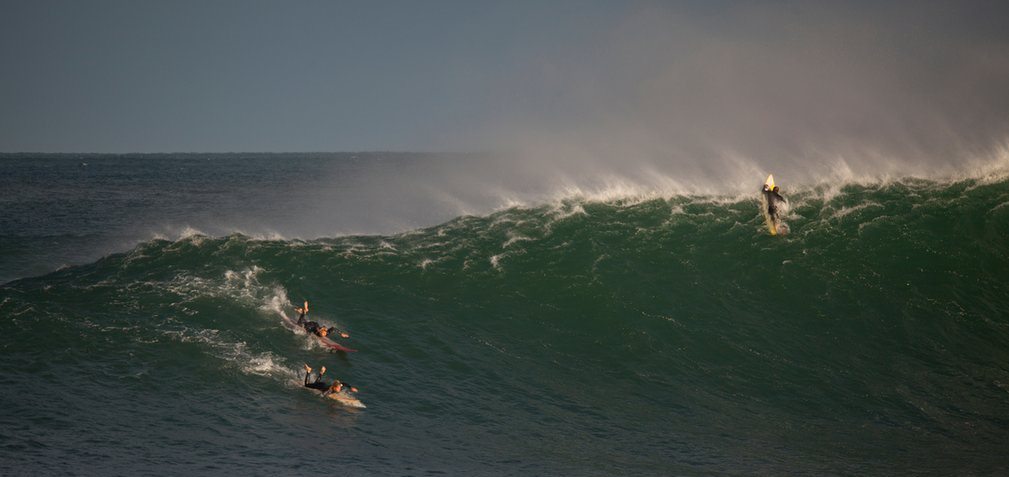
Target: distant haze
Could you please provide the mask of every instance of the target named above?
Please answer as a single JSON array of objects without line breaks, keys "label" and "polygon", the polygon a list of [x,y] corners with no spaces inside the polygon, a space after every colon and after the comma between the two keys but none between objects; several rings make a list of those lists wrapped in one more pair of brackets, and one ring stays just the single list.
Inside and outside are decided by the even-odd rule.
[{"label": "distant haze", "polygon": [[0,10],[0,151],[97,152],[349,151],[374,150],[485,152],[497,159],[469,168],[468,176],[507,182],[510,190],[545,182],[604,185],[610,179],[683,190],[744,187],[766,171],[782,171],[796,180],[891,175],[926,175],[1008,161],[1009,117],[1009,5],[1004,2],[725,2],[297,2],[5,2]]}]

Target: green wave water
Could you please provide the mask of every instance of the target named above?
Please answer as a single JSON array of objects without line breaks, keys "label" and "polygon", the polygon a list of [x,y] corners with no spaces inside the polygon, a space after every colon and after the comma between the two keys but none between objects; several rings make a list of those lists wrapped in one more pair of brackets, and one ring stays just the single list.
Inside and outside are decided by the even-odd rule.
[{"label": "green wave water", "polygon": [[[353,475],[697,475],[996,475],[1009,473],[1004,449],[1009,423],[1009,181],[1000,178],[942,183],[914,180],[801,190],[790,194],[789,236],[768,237],[754,198],[678,197],[600,202],[571,199],[550,205],[509,209],[485,216],[464,216],[434,227],[388,236],[353,236],[313,240],[261,240],[238,234],[146,241],[125,253],[0,286],[0,447],[0,473],[137,474],[219,473],[314,474],[327,469]],[[283,327],[279,315],[310,299],[314,319],[348,329],[355,354],[333,354]],[[327,365],[330,374],[359,387],[366,411],[346,410],[301,388],[300,364]]]}]

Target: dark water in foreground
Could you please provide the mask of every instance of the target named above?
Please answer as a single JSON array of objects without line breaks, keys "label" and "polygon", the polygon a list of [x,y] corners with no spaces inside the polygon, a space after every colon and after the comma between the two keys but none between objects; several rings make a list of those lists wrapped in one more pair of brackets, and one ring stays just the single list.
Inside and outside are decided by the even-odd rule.
[{"label": "dark water in foreground", "polygon": [[[222,217],[282,223],[292,202],[261,192],[276,176],[277,158],[215,158],[158,180],[173,159],[150,160],[143,171],[52,191],[46,185],[80,172],[76,160],[0,161],[4,184],[0,267],[11,282],[0,286],[0,474],[316,474],[323,470],[353,475],[1003,475],[1009,472],[1005,448],[1009,430],[1009,180],[972,179],[951,183],[912,181],[793,191],[789,236],[767,237],[754,198],[681,197],[597,202],[577,199],[456,219],[407,233],[300,240],[248,234],[189,233],[131,244],[96,260],[113,236],[129,242],[126,230],[155,223],[218,222]],[[315,319],[347,328],[359,353],[332,354],[282,327],[280,314],[305,298],[311,300]],[[346,410],[300,387],[300,363],[328,366],[329,374],[359,386],[367,410]],[[55,270],[43,241],[68,236],[79,250],[54,249],[61,260],[85,264]],[[239,161],[243,176],[204,182]],[[140,195],[135,180],[150,180],[159,191]],[[35,184],[13,192],[9,184]]]}]

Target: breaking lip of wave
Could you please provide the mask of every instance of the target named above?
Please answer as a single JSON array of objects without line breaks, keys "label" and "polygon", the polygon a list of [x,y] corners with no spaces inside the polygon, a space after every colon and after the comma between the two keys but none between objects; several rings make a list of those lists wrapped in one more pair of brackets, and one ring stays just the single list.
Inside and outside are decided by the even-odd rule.
[{"label": "breaking lip of wave", "polygon": [[527,157],[517,152],[514,167],[505,167],[509,161],[492,162],[464,173],[444,167],[441,176],[453,179],[438,189],[440,194],[451,196],[445,201],[461,211],[473,210],[465,201],[453,196],[453,191],[464,192],[466,188],[452,184],[472,182],[471,189],[481,189],[495,210],[564,200],[581,199],[590,201],[641,200],[679,196],[747,196],[757,189],[767,174],[772,173],[791,188],[811,188],[826,184],[861,185],[897,181],[910,178],[940,182],[1005,177],[1009,171],[1009,139],[959,159],[956,164],[934,165],[907,158],[891,158],[870,152],[867,157],[848,158],[842,154],[825,154],[812,151],[807,161],[794,160],[786,163],[759,160],[729,150],[703,162],[704,168],[689,160],[681,167],[675,159],[639,159],[631,152],[619,159],[602,157],[591,151],[570,151],[571,158],[551,157],[533,153]]},{"label": "breaking lip of wave", "polygon": [[[740,162],[740,175],[748,180],[727,183],[721,192],[715,188],[693,187],[689,181],[650,170],[637,175],[600,175],[581,181],[560,178],[550,191],[515,193],[498,188],[491,191],[498,196],[496,201],[482,208],[463,205],[460,209],[468,213],[447,217],[441,225],[466,216],[485,216],[513,209],[525,210],[542,208],[556,220],[585,213],[585,204],[600,203],[617,206],[632,206],[655,200],[675,201],[673,208],[695,203],[728,205],[757,200],[760,183],[767,172],[774,172],[793,206],[819,201],[823,206],[845,193],[845,187],[878,188],[894,184],[910,184],[916,187],[943,187],[968,180],[967,190],[1009,180],[1009,144],[985,160],[971,162],[959,172],[929,178],[911,175],[899,177],[883,174],[859,176],[839,160],[837,167],[821,177],[805,182],[792,179],[787,171],[762,171],[750,163]],[[221,238],[231,236],[250,241],[284,241],[294,246],[318,239],[380,235],[372,233],[320,233],[302,235],[294,231],[279,231],[268,226],[261,229],[215,225],[208,228],[185,224],[175,227],[167,226],[149,232],[146,237],[126,238],[106,249],[105,254],[126,250],[130,256],[143,257],[145,243],[164,241],[183,243],[199,246],[208,238]],[[437,224],[403,226],[382,236],[396,236],[420,232]],[[513,244],[523,239],[516,236]],[[439,192],[450,195],[449,190]]]},{"label": "breaking lip of wave", "polygon": [[[524,210],[543,208],[557,220],[586,213],[583,205],[599,203],[622,207],[629,207],[656,200],[687,199],[679,207],[693,203],[726,205],[758,200],[759,179],[732,193],[719,193],[710,189],[685,187],[684,182],[672,177],[655,174],[646,184],[620,176],[601,177],[592,184],[580,185],[571,182],[563,183],[550,193],[534,194],[524,199],[515,194],[505,194],[500,197],[496,206],[455,217],[484,216],[515,209]],[[843,194],[846,187],[881,188],[896,184],[911,184],[939,188],[963,181],[975,181],[968,188],[1009,180],[1009,146],[996,161],[942,177],[932,178],[913,176],[896,177],[887,175],[857,176],[849,169],[843,167],[813,182],[788,184],[788,174],[776,173],[786,195],[802,197],[801,201],[818,200],[826,203]],[[250,241],[283,241],[297,243],[319,239],[355,236],[396,236],[415,233],[431,226],[411,227],[390,234],[340,233],[307,237],[270,230],[263,232],[232,228],[220,233],[211,233],[186,225],[175,230],[152,233],[147,239],[138,241],[136,245],[152,241],[187,242],[198,246],[207,238],[220,238],[238,236]],[[754,171],[753,177],[763,178],[765,171]],[[523,240],[516,236],[515,241]]]}]

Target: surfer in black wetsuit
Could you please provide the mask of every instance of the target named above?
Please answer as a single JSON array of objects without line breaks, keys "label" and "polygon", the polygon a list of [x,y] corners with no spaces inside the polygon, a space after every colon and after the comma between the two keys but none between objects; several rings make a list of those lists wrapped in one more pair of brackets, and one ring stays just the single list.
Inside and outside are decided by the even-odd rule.
[{"label": "surfer in black wetsuit", "polygon": [[305,318],[309,309],[308,301],[306,300],[303,307],[295,308],[295,311],[299,313],[299,318],[297,324],[301,326],[307,331],[321,337],[327,337],[330,335],[338,334],[341,338],[350,338],[349,334],[334,327],[325,328],[314,321],[306,321]]},{"label": "surfer in black wetsuit", "polygon": [[307,321],[306,316],[309,310],[309,305],[307,299],[302,307],[294,309],[299,314],[299,318],[297,324],[303,327],[307,331],[323,337],[324,336],[329,333],[324,334],[320,334],[319,330],[322,329],[318,323],[313,321]]},{"label": "surfer in black wetsuit", "polygon": [[303,327],[308,331],[320,337],[329,337],[332,335],[338,335],[343,338],[349,338],[350,334],[339,330],[334,327],[324,327],[313,321],[308,321],[303,324]]},{"label": "surfer in black wetsuit", "polygon": [[767,211],[769,216],[774,220],[778,220],[777,211],[777,205],[779,201],[784,203],[785,199],[779,193],[779,187],[777,186],[770,187],[765,183],[763,186],[762,193],[764,194],[767,204]]},{"label": "surfer in black wetsuit", "polygon": [[304,379],[304,386],[313,389],[321,391],[323,396],[333,393],[338,393],[346,391],[357,393],[358,389],[337,379],[331,384],[327,384],[321,380],[322,376],[326,371],[325,366],[321,367],[319,372],[313,381],[309,382],[312,372],[312,368],[306,364],[303,365],[306,372]]}]

